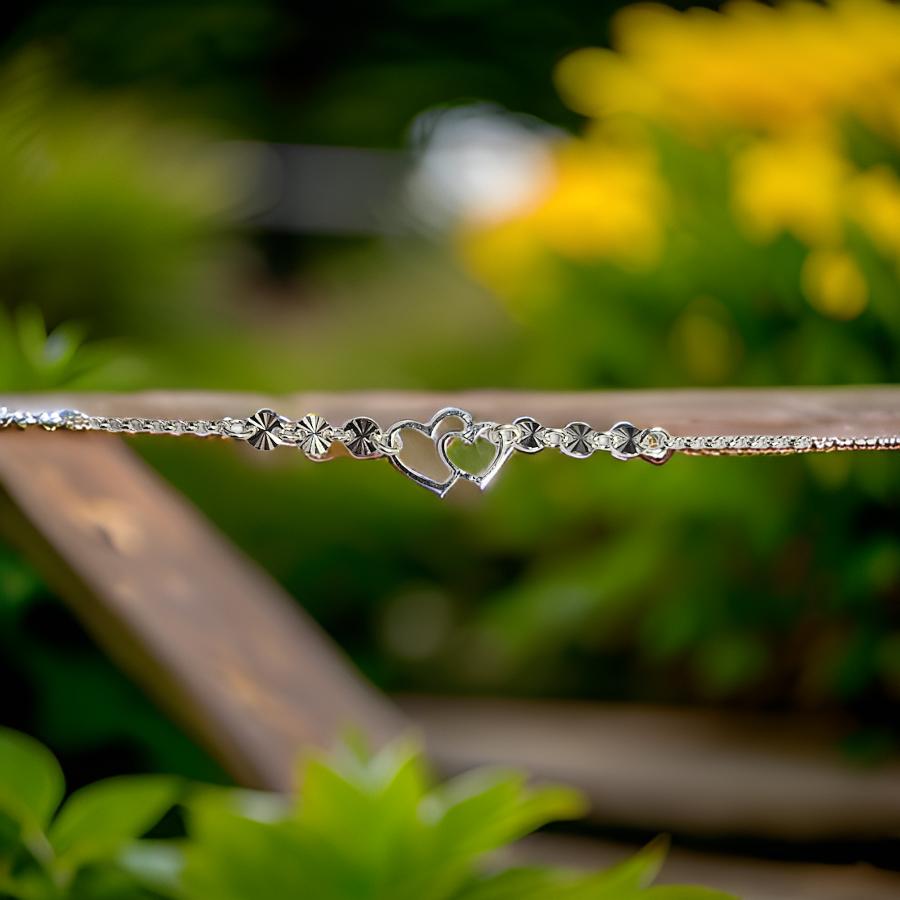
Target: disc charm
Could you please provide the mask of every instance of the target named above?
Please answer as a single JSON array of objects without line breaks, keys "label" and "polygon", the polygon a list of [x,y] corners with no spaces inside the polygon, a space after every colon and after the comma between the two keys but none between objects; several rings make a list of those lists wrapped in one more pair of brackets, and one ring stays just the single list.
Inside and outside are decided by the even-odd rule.
[{"label": "disc charm", "polygon": [[316,414],[308,414],[297,422],[297,444],[303,452],[313,459],[325,457],[331,445],[330,429],[324,418]]},{"label": "disc charm", "polygon": [[530,417],[521,417],[514,420],[513,424],[518,427],[520,434],[519,440],[516,443],[515,447],[518,451],[531,454],[539,452],[545,447],[538,437],[538,433],[542,426],[534,419]]},{"label": "disc charm", "polygon": [[356,458],[370,458],[380,455],[377,439],[380,433],[379,424],[369,417],[356,417],[345,423],[344,430],[347,434],[343,441],[349,452]]},{"label": "disc charm", "polygon": [[593,430],[586,422],[572,422],[567,425],[565,429],[568,437],[561,447],[563,453],[573,458],[588,458],[594,451],[594,446],[591,438]]},{"label": "disc charm", "polygon": [[262,451],[272,451],[281,442],[279,436],[281,427],[285,420],[271,409],[261,409],[247,419],[247,425],[250,431],[247,441],[255,449]]}]

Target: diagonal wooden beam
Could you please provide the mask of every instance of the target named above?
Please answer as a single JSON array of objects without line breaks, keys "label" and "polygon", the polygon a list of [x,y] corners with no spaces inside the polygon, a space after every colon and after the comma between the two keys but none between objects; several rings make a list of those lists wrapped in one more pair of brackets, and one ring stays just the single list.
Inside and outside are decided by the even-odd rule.
[{"label": "diagonal wooden beam", "polygon": [[290,788],[298,751],[331,743],[347,728],[361,729],[377,744],[405,728],[405,719],[353,667],[291,598],[269,577],[212,528],[192,506],[151,471],[121,440],[107,435],[0,431],[0,530],[30,558],[112,658],[131,675],[244,785],[273,789]]}]

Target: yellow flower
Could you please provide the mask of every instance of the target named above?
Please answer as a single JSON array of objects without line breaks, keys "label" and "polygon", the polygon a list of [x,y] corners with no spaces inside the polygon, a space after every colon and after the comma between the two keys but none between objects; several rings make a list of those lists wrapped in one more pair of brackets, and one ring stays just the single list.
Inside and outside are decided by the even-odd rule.
[{"label": "yellow flower", "polygon": [[553,285],[552,264],[529,216],[519,216],[491,226],[464,230],[457,236],[458,251],[468,267],[487,287],[502,297],[520,297],[527,293],[532,300]]},{"label": "yellow flower", "polygon": [[562,59],[555,71],[555,84],[565,103],[574,110],[584,115],[596,118],[631,113],[653,114],[663,105],[662,90],[643,75],[638,69],[613,51],[599,48],[586,48],[574,52]]},{"label": "yellow flower", "polygon": [[864,311],[868,301],[868,288],[864,277],[853,257],[843,250],[835,249],[812,250],[805,261],[802,273],[803,290],[811,305],[821,313],[835,319],[848,320],[856,317]]},{"label": "yellow flower", "polygon": [[878,166],[856,176],[848,187],[847,207],[849,216],[861,226],[878,249],[886,255],[900,259],[900,180],[893,171],[883,166]]},{"label": "yellow flower", "polygon": [[579,51],[562,62],[556,75],[561,93],[573,108],[592,116],[628,113],[665,119],[690,129],[733,126],[779,132],[791,131],[853,111],[877,125],[884,124],[891,101],[900,91],[896,76],[900,52],[900,9],[885,0],[839,0],[827,6],[798,0],[771,7],[747,0],[737,0],[717,12],[695,7],[682,13],[656,4],[638,4],[622,10],[613,22],[614,53],[592,49]]},{"label": "yellow flower", "polygon": [[840,237],[843,217],[843,196],[849,168],[843,157],[830,142],[819,137],[805,136],[760,140],[738,155],[733,164],[732,199],[737,220],[751,238],[768,241],[785,230],[810,245],[834,244]]},{"label": "yellow flower", "polygon": [[[531,291],[559,277],[554,260],[609,261],[625,268],[649,267],[659,260],[666,229],[677,227],[669,208],[668,189],[650,149],[662,125],[731,161],[730,201],[736,222],[749,240],[769,241],[787,232],[811,248],[802,271],[802,288],[811,305],[824,315],[846,320],[861,314],[868,301],[868,284],[853,257],[844,249],[847,224],[856,223],[884,255],[900,259],[900,179],[886,166],[859,173],[842,147],[848,119],[860,120],[900,146],[900,6],[884,0],[784,0],[772,7],[756,0],[734,0],[717,11],[695,7],[682,12],[657,4],[634,4],[614,19],[613,50],[590,48],[569,55],[557,68],[557,85],[568,105],[590,117],[585,139],[564,144],[556,152],[552,182],[532,205],[491,228],[470,223],[463,239],[471,266],[502,293]],[[673,153],[671,171],[677,176],[678,160]]]},{"label": "yellow flower", "polygon": [[664,207],[664,188],[649,154],[632,147],[623,148],[574,142],[563,147],[558,154],[555,185],[533,212],[534,225],[546,245],[564,256],[576,259],[608,258],[625,265],[646,265],[656,260],[661,245],[661,217]]},{"label": "yellow flower", "polygon": [[664,187],[651,154],[634,146],[624,147],[573,140],[557,149],[554,159],[554,175],[547,190],[537,202],[501,223],[480,227],[470,224],[459,237],[460,251],[470,267],[488,286],[502,294],[518,294],[525,290],[534,295],[553,278],[552,258],[556,256],[581,261],[609,260],[627,268],[641,268],[656,262],[661,248],[666,199]]}]

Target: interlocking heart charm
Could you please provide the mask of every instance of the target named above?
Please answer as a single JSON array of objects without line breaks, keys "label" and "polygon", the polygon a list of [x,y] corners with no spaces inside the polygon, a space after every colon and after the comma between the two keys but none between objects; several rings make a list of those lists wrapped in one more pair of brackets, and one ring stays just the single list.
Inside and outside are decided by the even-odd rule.
[{"label": "interlocking heart charm", "polygon": [[[494,423],[476,423],[471,414],[463,410],[451,407],[440,410],[427,422],[412,420],[403,420],[394,424],[384,433],[384,445],[389,446],[398,446],[398,451],[388,455],[388,459],[395,468],[411,480],[442,498],[460,478],[470,481],[483,490],[487,487],[515,449],[514,443],[501,433],[496,435],[492,434]],[[402,446],[401,431],[410,430],[423,434],[434,443],[439,458],[446,468],[446,477],[434,478],[414,468],[400,458],[399,450]],[[463,468],[450,458],[449,445],[458,440],[470,445],[485,436],[495,448],[494,456],[479,472],[471,472]],[[457,420],[463,427],[441,430],[444,423]]]},{"label": "interlocking heart charm", "polygon": [[472,482],[481,490],[486,489],[515,449],[515,442],[507,439],[502,433],[497,435],[496,439],[487,438],[494,449],[493,455],[489,462],[477,472],[467,471],[451,459],[449,455],[450,446],[456,439],[472,446],[479,440],[490,434],[496,423],[477,423],[468,432],[460,433],[449,432],[440,437],[437,444],[438,453],[444,463],[460,477]]}]

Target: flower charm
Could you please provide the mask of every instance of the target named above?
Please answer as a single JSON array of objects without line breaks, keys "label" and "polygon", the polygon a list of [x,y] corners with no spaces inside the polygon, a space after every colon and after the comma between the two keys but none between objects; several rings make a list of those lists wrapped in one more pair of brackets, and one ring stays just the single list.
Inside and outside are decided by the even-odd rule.
[{"label": "flower charm", "polygon": [[615,424],[609,431],[610,442],[610,452],[615,458],[623,460],[631,459],[641,455],[642,451],[639,440],[643,430],[626,421]]},{"label": "flower charm", "polygon": [[669,455],[670,435],[662,428],[655,427],[646,429],[642,433],[639,440],[642,455],[652,461],[662,461]]},{"label": "flower charm", "polygon": [[323,417],[316,414],[308,414],[298,421],[297,428],[298,447],[311,458],[323,458],[327,453],[331,445],[330,427]]},{"label": "flower charm", "polygon": [[356,417],[345,423],[344,429],[347,433],[344,442],[348,450],[355,458],[368,458],[380,455],[377,440],[380,434],[380,429],[377,422],[367,417]]},{"label": "flower charm", "polygon": [[249,444],[257,450],[266,451],[272,451],[281,441],[280,436],[281,426],[286,420],[270,409],[261,409],[247,419],[247,424],[249,431],[246,438]]}]

